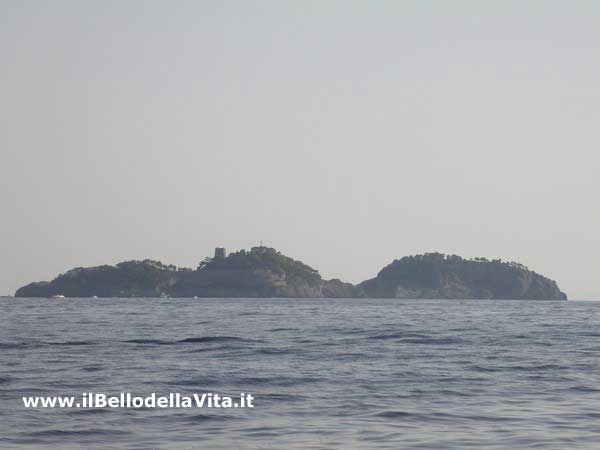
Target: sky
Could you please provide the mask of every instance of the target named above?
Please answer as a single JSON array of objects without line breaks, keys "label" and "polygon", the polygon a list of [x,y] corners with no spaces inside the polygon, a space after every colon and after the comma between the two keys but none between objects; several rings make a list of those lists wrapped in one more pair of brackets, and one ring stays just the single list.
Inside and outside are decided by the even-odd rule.
[{"label": "sky", "polygon": [[598,205],[600,161],[600,2],[594,1],[279,1],[63,1],[0,0],[0,294],[11,294],[27,282],[51,279],[70,268],[149,258],[192,268],[219,245],[231,250],[256,246],[260,241],[319,270],[324,277],[358,282],[371,277],[397,257],[431,251],[520,262],[555,280],[571,299],[600,300],[600,209]]}]

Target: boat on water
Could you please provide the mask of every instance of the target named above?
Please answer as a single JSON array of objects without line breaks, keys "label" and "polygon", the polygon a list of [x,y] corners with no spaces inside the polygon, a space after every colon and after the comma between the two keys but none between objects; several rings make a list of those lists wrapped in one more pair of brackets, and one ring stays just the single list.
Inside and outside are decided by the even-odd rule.
[{"label": "boat on water", "polygon": [[65,297],[65,296],[61,294],[56,294],[58,295],[53,295],[49,298],[54,299],[64,299]]}]

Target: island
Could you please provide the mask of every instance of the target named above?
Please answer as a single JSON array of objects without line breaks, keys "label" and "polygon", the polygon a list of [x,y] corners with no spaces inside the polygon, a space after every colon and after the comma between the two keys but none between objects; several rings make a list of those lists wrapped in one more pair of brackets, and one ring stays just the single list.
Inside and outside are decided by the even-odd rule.
[{"label": "island", "polygon": [[15,297],[167,297],[324,298],[409,298],[567,300],[567,296],[558,287],[556,282],[536,273],[517,263],[494,260],[490,261],[483,258],[465,259],[458,256],[435,253],[404,257],[383,268],[376,277],[355,285],[336,279],[327,280],[322,278],[318,271],[273,249],[263,245],[227,254],[223,247],[216,248],[213,257],[202,260],[196,269],[182,268],[152,260],[128,261],[112,265],[72,269],[50,281],[33,282],[16,290]]},{"label": "island", "polygon": [[224,248],[216,248],[214,257],[204,259],[195,270],[188,268],[179,268],[151,260],[121,262],[113,266],[105,265],[96,267],[72,269],[49,282],[36,282],[16,290],[15,297],[50,297],[54,296],[77,297],[152,297],[162,296],[179,297],[286,297],[321,298],[358,297],[358,290],[354,285],[336,279],[324,280],[317,270],[284,255],[272,248],[260,246],[247,251],[243,250],[226,255]]},{"label": "island", "polygon": [[567,300],[567,296],[558,287],[556,282],[532,271],[517,262],[504,262],[500,260],[488,260],[484,258],[466,259],[456,255],[446,255],[439,253],[428,253],[423,255],[409,256],[394,261],[382,269],[375,278],[364,281],[358,285],[359,290],[369,297],[378,298],[392,297],[397,298],[494,299],[555,300]]}]

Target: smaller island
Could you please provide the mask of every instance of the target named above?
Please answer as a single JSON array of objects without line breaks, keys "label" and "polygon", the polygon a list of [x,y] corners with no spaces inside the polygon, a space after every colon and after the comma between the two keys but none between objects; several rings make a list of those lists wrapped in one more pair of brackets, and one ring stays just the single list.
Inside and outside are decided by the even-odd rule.
[{"label": "smaller island", "polygon": [[427,253],[423,255],[409,256],[396,260],[381,270],[375,278],[364,281],[358,285],[360,291],[373,298],[383,298],[392,297],[397,298],[492,299],[538,300],[567,300],[567,295],[560,290],[556,282],[532,271],[517,262],[504,262],[498,259],[490,261],[484,258],[466,259],[456,255],[446,255],[439,253]]},{"label": "smaller island", "polygon": [[60,275],[51,281],[33,282],[16,290],[15,297],[213,297],[344,298],[392,298],[566,300],[567,296],[558,287],[556,282],[536,273],[517,263],[482,258],[464,259],[459,256],[436,253],[404,257],[394,261],[379,272],[376,277],[355,285],[336,279],[326,280],[312,267],[284,255],[274,249],[260,245],[248,251],[242,250],[227,255],[224,248],[218,246],[213,257],[204,259],[196,269],[180,268],[153,260],[133,261],[87,268],[79,267]]}]

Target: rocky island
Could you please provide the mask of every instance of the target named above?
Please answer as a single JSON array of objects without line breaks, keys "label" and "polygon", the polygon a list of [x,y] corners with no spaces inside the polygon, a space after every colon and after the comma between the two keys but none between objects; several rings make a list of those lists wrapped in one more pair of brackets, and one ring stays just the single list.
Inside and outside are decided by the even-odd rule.
[{"label": "rocky island", "polygon": [[272,297],[295,298],[427,298],[567,300],[554,281],[536,273],[519,264],[478,258],[472,260],[453,255],[433,253],[402,258],[383,268],[376,277],[355,285],[336,279],[326,280],[312,267],[284,255],[272,248],[260,246],[226,255],[225,248],[216,248],[214,257],[204,259],[196,269],[180,268],[151,260],[121,262],[115,265],[73,269],[49,281],[31,283],[17,290],[14,297],[155,297],[160,296],[183,297]]},{"label": "rocky island", "polygon": [[392,297],[397,298],[496,299],[558,300],[567,300],[567,296],[558,287],[556,282],[532,271],[519,263],[496,260],[488,260],[484,258],[466,259],[456,255],[446,255],[439,253],[428,253],[423,255],[409,256],[396,260],[381,270],[375,278],[360,283],[357,288],[369,297],[378,298]]},{"label": "rocky island", "polygon": [[309,298],[332,297],[356,297],[358,292],[354,285],[337,280],[324,280],[316,270],[271,248],[260,246],[247,251],[243,250],[226,255],[224,248],[216,248],[214,257],[204,259],[195,270],[167,265],[151,260],[121,262],[112,267],[108,265],[88,268],[75,268],[48,282],[37,282],[29,284],[17,290],[15,297],[47,297],[61,295],[68,297],[154,297],[164,295],[175,297],[300,297]]}]

